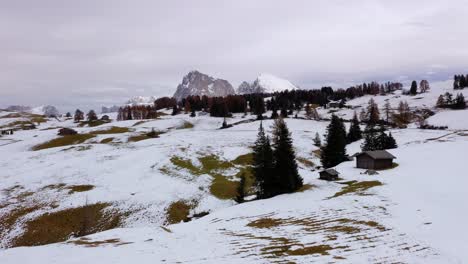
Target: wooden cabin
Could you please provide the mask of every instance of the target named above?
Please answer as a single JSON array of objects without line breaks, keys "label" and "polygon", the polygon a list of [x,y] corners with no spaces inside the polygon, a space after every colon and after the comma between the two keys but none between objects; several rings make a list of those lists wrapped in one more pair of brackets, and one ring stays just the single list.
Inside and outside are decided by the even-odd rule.
[{"label": "wooden cabin", "polygon": [[356,159],[356,167],[358,168],[376,170],[387,169],[393,167],[393,161],[396,157],[391,154],[385,150],[379,150],[375,151],[366,151],[359,153],[355,155]]}]

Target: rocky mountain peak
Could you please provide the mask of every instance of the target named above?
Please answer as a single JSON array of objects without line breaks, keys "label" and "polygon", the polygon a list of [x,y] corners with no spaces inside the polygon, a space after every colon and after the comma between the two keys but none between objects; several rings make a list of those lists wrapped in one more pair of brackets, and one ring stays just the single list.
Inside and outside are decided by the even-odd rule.
[{"label": "rocky mountain peak", "polygon": [[231,84],[227,81],[222,79],[216,79],[208,75],[202,73],[198,71],[194,70],[189,73],[183,77],[182,83],[178,85],[177,89],[174,95],[174,98],[179,101],[189,96],[196,96],[194,95],[202,96],[204,95],[212,97],[221,96],[226,96],[235,93],[234,89]]}]

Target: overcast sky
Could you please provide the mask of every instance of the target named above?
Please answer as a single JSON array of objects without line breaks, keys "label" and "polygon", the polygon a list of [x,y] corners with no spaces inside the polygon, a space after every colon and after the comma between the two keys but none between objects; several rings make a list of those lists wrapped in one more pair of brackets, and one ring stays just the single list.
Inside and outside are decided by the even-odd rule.
[{"label": "overcast sky", "polygon": [[129,97],[137,95],[172,95],[177,85],[188,71],[195,69],[219,78],[228,79],[236,88],[242,80],[252,81],[261,73],[266,72],[288,79],[303,88],[318,88],[322,85],[333,84],[337,87],[357,82],[376,80],[446,79],[455,73],[468,73],[468,6],[465,0],[410,0],[321,0],[285,1],[263,0],[187,0],[109,1],[89,0],[72,1],[54,0],[8,1],[0,1],[0,106],[15,104],[33,105],[52,104],[66,110],[79,106],[83,108],[124,103]]}]

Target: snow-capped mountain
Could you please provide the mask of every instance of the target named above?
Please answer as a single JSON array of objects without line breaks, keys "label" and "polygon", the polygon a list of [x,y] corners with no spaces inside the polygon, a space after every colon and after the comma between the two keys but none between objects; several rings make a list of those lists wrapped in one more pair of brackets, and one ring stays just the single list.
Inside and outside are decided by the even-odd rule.
[{"label": "snow-capped mountain", "polygon": [[293,90],[299,88],[293,84],[289,81],[285,79],[280,78],[271,74],[263,73],[251,84],[244,82],[239,86],[238,91],[239,94],[262,93],[269,93],[280,92],[286,90]]},{"label": "snow-capped mountain", "polygon": [[158,97],[152,96],[135,96],[127,101],[126,104],[129,105],[152,105],[157,98]]},{"label": "snow-capped mountain", "polygon": [[197,95],[202,96],[204,95],[212,97],[221,96],[225,96],[236,93],[235,92],[232,86],[228,81],[221,79],[216,79],[212,77],[197,71],[192,71],[183,77],[182,83],[178,85],[177,89],[174,95],[174,98],[179,101],[189,96]]}]

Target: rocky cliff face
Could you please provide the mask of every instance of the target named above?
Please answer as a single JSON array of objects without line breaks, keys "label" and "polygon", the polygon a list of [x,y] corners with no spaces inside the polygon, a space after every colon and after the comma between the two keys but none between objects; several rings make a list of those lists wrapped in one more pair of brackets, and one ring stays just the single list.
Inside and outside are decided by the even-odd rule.
[{"label": "rocky cliff face", "polygon": [[196,96],[194,95],[202,96],[204,95],[212,97],[221,96],[225,96],[236,93],[235,92],[232,86],[228,81],[220,79],[216,79],[212,77],[197,71],[192,71],[186,75],[183,79],[182,83],[178,85],[177,89],[174,95],[174,98],[179,101],[189,96]]}]

